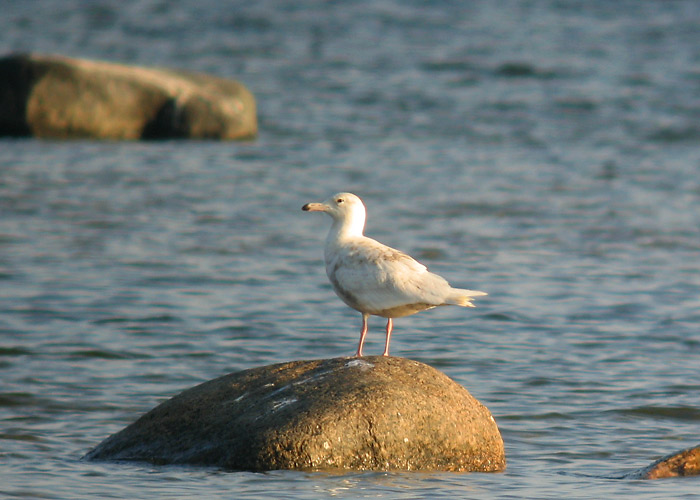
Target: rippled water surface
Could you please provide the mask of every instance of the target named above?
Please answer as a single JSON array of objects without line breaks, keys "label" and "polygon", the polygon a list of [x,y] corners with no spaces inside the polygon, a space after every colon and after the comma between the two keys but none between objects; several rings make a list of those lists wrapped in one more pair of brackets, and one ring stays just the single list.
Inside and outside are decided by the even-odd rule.
[{"label": "rippled water surface", "polygon": [[[689,498],[698,493],[698,480],[630,481],[615,478],[672,451],[696,445],[700,414],[700,5],[693,1],[313,2],[132,1],[68,2],[8,2],[0,19],[0,46],[5,51],[35,51],[203,71],[242,80],[259,99],[260,137],[251,142],[107,142],[0,139],[0,493],[10,497],[51,498],[395,498]],[[282,361],[351,355],[356,347],[360,318],[333,295],[322,267],[322,245],[330,222],[324,215],[303,213],[299,207],[340,190],[351,190],[366,200],[369,235],[411,253],[456,285],[488,291],[476,309],[444,308],[397,320],[391,354],[431,363],[467,388],[495,414],[506,444],[509,469],[501,474],[300,473],[228,473],[213,469],[80,462],[85,452],[159,403],[186,388],[229,372]],[[382,352],[382,322],[373,318],[367,352]]]}]

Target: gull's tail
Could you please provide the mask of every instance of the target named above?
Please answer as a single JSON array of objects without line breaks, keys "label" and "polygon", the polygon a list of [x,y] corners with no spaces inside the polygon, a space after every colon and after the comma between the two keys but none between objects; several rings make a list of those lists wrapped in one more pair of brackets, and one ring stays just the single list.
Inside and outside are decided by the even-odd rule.
[{"label": "gull's tail", "polygon": [[487,293],[480,291],[461,289],[452,289],[452,294],[446,299],[446,304],[452,305],[456,305],[464,307],[475,307],[471,300],[475,297],[484,296],[488,295]]}]

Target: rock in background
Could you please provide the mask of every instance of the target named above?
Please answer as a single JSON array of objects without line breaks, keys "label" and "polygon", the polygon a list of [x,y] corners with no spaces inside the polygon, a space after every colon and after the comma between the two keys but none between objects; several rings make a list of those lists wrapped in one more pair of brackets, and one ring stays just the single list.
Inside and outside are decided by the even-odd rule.
[{"label": "rock in background", "polygon": [[409,359],[379,356],[292,362],[261,367],[223,376],[185,391],[160,405],[123,430],[107,439],[86,455],[85,459],[146,461],[158,464],[191,464],[212,465],[234,470],[315,469],[384,470],[499,471],[505,470],[505,455],[502,439],[491,413],[461,386],[434,368]]},{"label": "rock in background", "polygon": [[241,83],[208,75],[174,70],[147,68],[55,56],[30,55],[10,55],[0,59],[0,135],[54,138],[147,139],[182,138],[199,139],[240,139],[253,137],[258,131],[254,96]]}]

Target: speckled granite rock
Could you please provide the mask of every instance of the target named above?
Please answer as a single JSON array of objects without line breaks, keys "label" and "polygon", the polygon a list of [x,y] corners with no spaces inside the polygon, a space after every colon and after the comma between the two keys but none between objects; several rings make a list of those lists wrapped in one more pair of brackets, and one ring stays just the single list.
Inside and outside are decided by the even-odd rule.
[{"label": "speckled granite rock", "polygon": [[208,75],[165,69],[148,68],[48,55],[9,55],[0,59],[0,135],[31,136],[50,138],[141,139],[179,138],[239,139],[253,137],[257,132],[256,104],[253,96],[241,83]]},{"label": "speckled granite rock", "polygon": [[655,479],[685,476],[693,476],[700,475],[700,446],[691,448],[676,452],[660,459],[648,466],[628,474],[624,477],[631,479]]},{"label": "speckled granite rock", "polygon": [[408,359],[392,357],[364,357],[292,362],[261,367],[223,376],[185,391],[160,405],[120,432],[110,437],[86,455],[87,460],[133,460],[164,464],[193,464],[212,465],[235,470],[311,469],[489,471],[505,470],[505,456],[502,438],[490,412],[461,386],[434,368]]}]

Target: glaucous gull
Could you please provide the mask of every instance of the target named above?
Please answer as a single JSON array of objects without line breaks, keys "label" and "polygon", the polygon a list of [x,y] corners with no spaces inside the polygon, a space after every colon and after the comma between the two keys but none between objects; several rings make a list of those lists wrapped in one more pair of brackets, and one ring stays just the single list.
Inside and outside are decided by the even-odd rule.
[{"label": "glaucous gull", "polygon": [[362,314],[362,328],[356,356],[362,356],[363,346],[368,328],[367,324],[370,314],[387,318],[385,347],[383,355],[388,356],[394,318],[402,317],[439,306],[450,305],[473,307],[472,298],[488,294],[480,291],[452,288],[444,278],[428,271],[426,267],[406,254],[363,235],[366,215],[365,206],[359,197],[350,193],[337,193],[322,203],[306,203],[301,210],[324,212],[332,217],[333,223],[326,240],[325,249],[326,272],[336,294],[348,305]]}]

